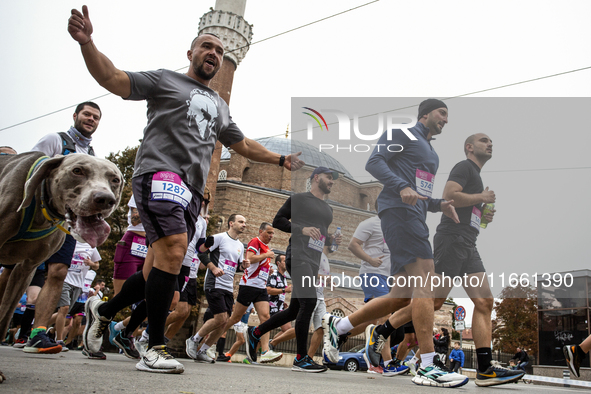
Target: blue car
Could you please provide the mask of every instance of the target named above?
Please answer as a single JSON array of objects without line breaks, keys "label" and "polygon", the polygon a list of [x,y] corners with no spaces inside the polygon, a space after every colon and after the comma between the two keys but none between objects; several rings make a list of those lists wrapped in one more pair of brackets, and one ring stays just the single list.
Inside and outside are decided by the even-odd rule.
[{"label": "blue car", "polygon": [[[351,372],[362,371],[366,371],[368,368],[363,356],[365,352],[365,344],[361,344],[354,347],[347,352],[339,352],[339,359],[336,364],[324,359],[323,363],[327,367],[332,370],[343,370]],[[411,350],[405,359],[405,361],[409,361],[414,355],[414,351]]]}]

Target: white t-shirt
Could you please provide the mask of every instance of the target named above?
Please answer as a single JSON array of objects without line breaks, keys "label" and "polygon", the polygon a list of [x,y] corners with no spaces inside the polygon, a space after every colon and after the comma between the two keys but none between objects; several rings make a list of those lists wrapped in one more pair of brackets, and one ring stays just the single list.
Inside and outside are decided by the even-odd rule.
[{"label": "white t-shirt", "polygon": [[384,239],[382,231],[380,218],[377,215],[373,217],[365,220],[359,224],[353,236],[363,242],[362,248],[370,257],[375,258],[381,257],[382,263],[379,267],[375,267],[367,262],[362,260],[359,274],[369,273],[378,274],[389,276],[391,263],[390,260],[390,251]]},{"label": "white t-shirt", "polygon": [[[52,157],[57,155],[61,155],[63,151],[63,141],[61,137],[58,133],[51,133],[42,137],[37,143],[30,151],[38,151],[43,153],[48,156]],[[88,154],[88,147],[84,147],[78,144],[76,140],[74,139],[76,149],[76,153]]]},{"label": "white t-shirt", "polygon": [[127,218],[128,222],[128,226],[127,231],[134,231],[145,232],[145,230],[143,224],[141,223],[135,226],[134,225],[133,226],[131,221],[132,209],[130,208],[137,208],[137,205],[135,201],[135,199],[133,193],[132,195],[127,205],[128,205],[129,208]]},{"label": "white t-shirt", "polygon": [[82,288],[82,292],[79,297],[77,301],[77,302],[84,303],[86,302],[88,298],[88,294],[90,290],[92,282],[93,282],[97,274],[94,270],[89,270],[86,274],[84,281],[84,287]]},{"label": "white t-shirt", "polygon": [[84,289],[85,276],[90,269],[90,267],[84,264],[84,259],[89,257],[92,262],[96,262],[101,260],[101,257],[96,248],[92,248],[88,243],[77,242],[71,264],[68,270],[65,282],[73,286]]},{"label": "white t-shirt", "polygon": [[197,278],[197,274],[200,261],[197,254],[196,246],[199,239],[206,238],[207,223],[203,217],[199,216],[196,225],[196,229],[195,234],[188,246],[186,255],[183,261],[182,265],[190,267],[190,271],[189,278]]},{"label": "white t-shirt", "polygon": [[206,272],[204,290],[220,289],[233,292],[234,277],[239,265],[243,260],[244,252],[244,245],[238,240],[232,239],[226,232],[214,235],[214,244],[209,248],[211,262],[217,267],[223,269],[224,273],[221,277],[215,277],[208,268]]}]

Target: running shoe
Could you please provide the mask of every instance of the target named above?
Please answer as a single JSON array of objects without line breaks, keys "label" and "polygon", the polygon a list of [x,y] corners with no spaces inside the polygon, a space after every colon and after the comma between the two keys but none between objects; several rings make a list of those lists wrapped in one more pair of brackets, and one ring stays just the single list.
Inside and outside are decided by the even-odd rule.
[{"label": "running shoe", "polygon": [[14,348],[23,348],[26,346],[27,340],[23,338],[18,338],[13,345]]},{"label": "running shoe", "polygon": [[336,324],[342,319],[327,313],[322,317],[322,326],[324,331],[323,340],[324,344],[323,349],[323,357],[328,361],[334,363],[338,363],[339,351],[339,336],[336,328]]},{"label": "running shoe", "polygon": [[364,357],[368,363],[368,365],[379,366],[381,358],[381,352],[386,341],[386,339],[376,331],[377,326],[373,325],[368,325],[365,330],[365,336],[366,340]]},{"label": "running shoe", "polygon": [[55,342],[57,343],[57,344],[61,346],[62,346],[62,350],[60,351],[65,352],[66,352],[70,350],[66,345],[64,341],[63,340],[59,340]]},{"label": "running shoe", "polygon": [[384,373],[384,369],[380,366],[381,367],[374,367],[374,366],[370,364],[368,367],[367,373],[376,374],[382,374]]},{"label": "running shoe", "polygon": [[418,369],[416,376],[412,378],[412,382],[418,385],[441,387],[445,387],[449,388],[462,386],[468,383],[469,378],[463,375],[451,371],[438,360],[437,360],[432,364]]},{"label": "running shoe", "polygon": [[140,357],[139,352],[135,348],[132,339],[125,336],[123,331],[117,331],[117,334],[113,338],[112,342],[116,347],[123,351],[126,357],[133,359],[139,359]]},{"label": "running shoe", "polygon": [[144,356],[148,349],[149,341],[143,339],[143,337],[140,337],[140,339],[134,339],[134,345],[140,356],[140,358]]},{"label": "running shoe", "polygon": [[292,367],[292,371],[312,373],[317,373],[324,372],[327,370],[327,366],[317,364],[316,362],[307,355],[300,360],[294,359],[293,365]]},{"label": "running shoe", "polygon": [[89,353],[84,349],[82,349],[82,354],[88,358],[91,359],[97,359],[104,360],[107,358],[105,354],[102,352],[93,353]]},{"label": "running shoe", "polygon": [[199,344],[198,342],[194,342],[192,338],[188,338],[186,341],[186,353],[190,358],[195,360],[197,357],[197,351]]},{"label": "running shoe", "polygon": [[476,386],[492,386],[515,382],[515,383],[525,375],[525,371],[519,370],[512,370],[507,368],[501,367],[496,361],[491,361],[491,364],[485,372],[481,372],[478,370],[475,381]]},{"label": "running shoe", "polygon": [[275,352],[272,350],[268,350],[268,351],[262,354],[261,357],[261,363],[272,363],[278,361],[282,358],[283,354],[283,353],[279,352]]},{"label": "running shoe", "polygon": [[49,354],[53,354],[58,353],[62,351],[62,346],[58,344],[47,336],[46,332],[43,331],[36,334],[33,338],[29,338],[23,350],[25,352],[30,353]]},{"label": "running shoe", "polygon": [[216,361],[219,362],[230,362],[231,364],[231,355],[228,353],[224,353],[226,354],[217,357]]},{"label": "running shoe", "polygon": [[416,376],[419,366],[418,362],[416,362],[408,361],[403,364],[408,367],[409,367],[409,371],[410,373],[413,377]]},{"label": "running shoe", "polygon": [[269,349],[270,350],[274,350],[275,346],[274,348],[274,344],[273,346],[271,342],[273,341],[272,340],[269,340],[269,345],[268,343]]},{"label": "running shoe", "polygon": [[207,351],[201,351],[197,352],[195,360],[196,362],[209,363],[215,363],[215,359],[211,357],[207,354]]},{"label": "running shoe", "polygon": [[207,349],[206,353],[211,359],[215,360],[216,358],[216,344],[214,344],[214,345]]},{"label": "running shoe", "polygon": [[248,327],[248,328],[245,334],[246,344],[246,353],[247,357],[252,361],[250,362],[256,362],[257,358],[257,348],[261,338],[257,338],[254,334],[255,327]]},{"label": "running shoe", "polygon": [[109,333],[109,341],[113,346],[117,346],[114,341],[114,338],[118,335],[119,331],[120,330],[116,330],[115,327],[117,323],[112,321],[109,325],[108,327]]},{"label": "running shoe", "polygon": [[383,376],[389,377],[399,375],[401,375],[409,372],[409,367],[405,365],[401,364],[401,360],[393,360],[388,363],[388,364],[383,370]]},{"label": "running shoe", "polygon": [[100,316],[98,309],[104,302],[99,299],[98,296],[93,296],[86,301],[85,308],[85,313],[87,317],[87,324],[83,333],[83,340],[84,346],[88,353],[98,353],[101,347],[103,338],[103,334],[109,325],[112,319],[108,319]]},{"label": "running shoe", "polygon": [[568,345],[563,347],[563,351],[568,367],[575,377],[580,378],[580,366],[586,355],[578,345]]},{"label": "running shoe", "polygon": [[184,372],[184,366],[180,363],[171,355],[167,352],[165,344],[158,346],[154,346],[147,351],[146,353],[136,365],[136,369],[143,371],[157,373],[174,373],[176,374]]}]

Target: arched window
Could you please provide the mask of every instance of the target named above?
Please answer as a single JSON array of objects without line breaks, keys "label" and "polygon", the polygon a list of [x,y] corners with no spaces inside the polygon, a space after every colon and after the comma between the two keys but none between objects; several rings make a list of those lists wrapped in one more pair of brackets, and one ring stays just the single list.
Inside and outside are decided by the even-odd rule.
[{"label": "arched window", "polygon": [[227,171],[225,170],[221,170],[218,175],[218,181],[223,181],[227,179]]},{"label": "arched window", "polygon": [[307,178],[306,183],[306,192],[310,192],[311,190],[311,179],[309,178]]},{"label": "arched window", "polygon": [[342,318],[346,316],[344,312],[341,309],[337,308],[330,313],[334,316]]}]

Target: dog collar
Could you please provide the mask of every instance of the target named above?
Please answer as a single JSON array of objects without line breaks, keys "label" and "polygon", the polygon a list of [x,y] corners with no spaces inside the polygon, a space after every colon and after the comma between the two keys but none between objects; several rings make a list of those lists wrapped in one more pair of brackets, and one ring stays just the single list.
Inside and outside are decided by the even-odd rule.
[{"label": "dog collar", "polygon": [[44,179],[41,185],[41,198],[40,205],[43,216],[53,225],[65,233],[70,234],[68,230],[63,227],[65,221],[65,217],[54,211],[50,208],[50,204],[47,202],[46,189],[46,180]]}]

